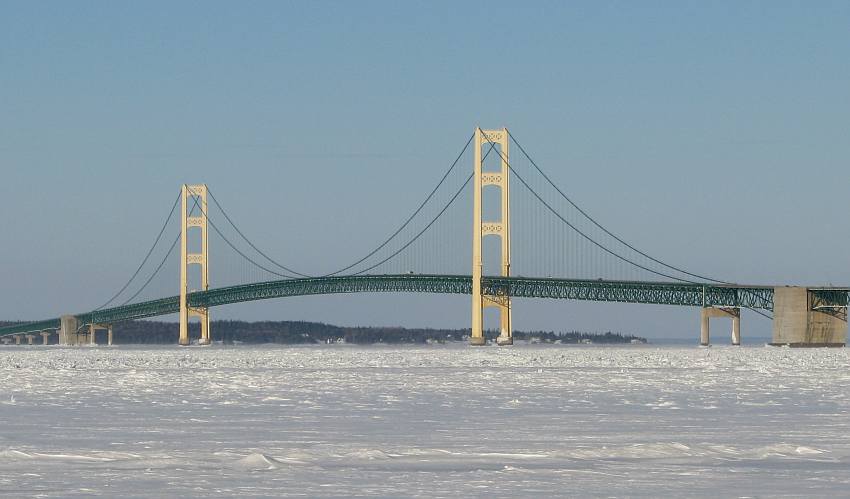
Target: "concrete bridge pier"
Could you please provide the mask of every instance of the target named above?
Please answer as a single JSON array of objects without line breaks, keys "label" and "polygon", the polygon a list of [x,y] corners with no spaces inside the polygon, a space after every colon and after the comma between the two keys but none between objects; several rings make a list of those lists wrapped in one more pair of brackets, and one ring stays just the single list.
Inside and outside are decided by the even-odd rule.
[{"label": "concrete bridge pier", "polygon": [[848,327],[847,314],[846,291],[831,295],[829,290],[787,286],[774,288],[774,309],[773,332],[771,345],[783,345],[805,347],[843,347],[846,343]]},{"label": "concrete bridge pier", "polygon": [[17,345],[21,345],[22,336],[20,335],[16,335],[14,336],[15,340],[15,344]]},{"label": "concrete bridge pier", "polygon": [[33,345],[34,343],[34,341],[35,335],[31,334],[25,335],[28,342],[28,345]]},{"label": "concrete bridge pier", "polygon": [[43,345],[48,345],[49,343],[49,337],[51,333],[46,331],[40,333],[43,339]]},{"label": "concrete bridge pier", "polygon": [[72,315],[65,315],[60,318],[59,343],[61,345],[77,345],[80,341],[80,337],[77,332],[80,325],[78,319]]},{"label": "concrete bridge pier", "polygon": [[740,309],[729,307],[702,307],[701,312],[700,346],[710,346],[710,318],[721,318],[728,317],[732,319],[732,345],[738,346],[741,342],[740,325]]},{"label": "concrete bridge pier", "polygon": [[87,330],[88,330],[87,336],[88,338],[87,343],[92,346],[97,346],[97,339],[96,334],[97,330],[107,330],[107,344],[111,346],[113,342],[113,328],[112,324],[97,324],[93,323],[88,326]]}]

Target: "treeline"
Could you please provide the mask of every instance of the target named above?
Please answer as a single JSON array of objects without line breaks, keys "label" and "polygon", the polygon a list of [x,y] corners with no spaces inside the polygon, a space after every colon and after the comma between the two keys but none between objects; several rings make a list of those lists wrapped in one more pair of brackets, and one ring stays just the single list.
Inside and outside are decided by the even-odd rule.
[{"label": "treeline", "polygon": [[[213,321],[211,325],[212,340],[230,344],[234,342],[253,343],[302,344],[338,342],[361,344],[386,343],[415,343],[461,341],[470,334],[470,329],[441,329],[386,327],[342,327],[322,323],[295,321],[272,321],[254,322],[232,321]],[[172,344],[176,342],[179,332],[177,322],[131,321],[114,325],[114,344]],[[609,332],[599,334],[573,331],[569,332],[537,331],[526,332],[515,331],[514,339],[545,342],[580,343],[629,343],[633,340],[643,342],[647,340],[636,336]],[[190,323],[190,339],[196,340],[201,336],[199,323]],[[484,331],[487,339],[496,339],[498,331]]]}]

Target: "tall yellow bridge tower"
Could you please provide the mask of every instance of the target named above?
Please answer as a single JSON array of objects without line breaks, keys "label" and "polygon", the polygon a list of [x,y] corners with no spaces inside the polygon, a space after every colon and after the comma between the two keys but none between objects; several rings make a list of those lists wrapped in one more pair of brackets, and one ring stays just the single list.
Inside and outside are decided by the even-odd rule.
[{"label": "tall yellow bridge tower", "polygon": [[[473,234],[472,274],[472,320],[470,345],[484,345],[486,341],[483,334],[483,311],[485,307],[493,307],[499,309],[500,321],[500,335],[497,340],[498,345],[512,345],[511,299],[508,294],[500,294],[482,293],[481,283],[483,268],[482,246],[483,238],[489,235],[498,236],[501,240],[501,276],[510,276],[510,207],[509,178],[509,136],[506,128],[499,130],[484,130],[476,127],[474,141]],[[484,188],[491,185],[499,188],[501,192],[501,214],[499,220],[485,222],[482,218],[482,197]],[[491,172],[483,172],[483,161],[487,154],[494,154],[500,155],[500,170]],[[482,155],[482,148],[488,151]]]},{"label": "tall yellow bridge tower", "polygon": [[[207,188],[206,184],[192,185],[183,184],[182,188],[181,203],[181,249],[180,272],[180,310],[179,345],[189,345],[188,324],[190,317],[199,317],[201,322],[201,335],[199,343],[205,345],[210,343],[210,319],[208,307],[189,307],[187,295],[190,291],[188,284],[188,275],[189,265],[200,265],[200,290],[206,291],[209,287],[208,262],[208,221]],[[189,253],[189,229],[195,227],[200,228],[200,253]],[[200,215],[192,217],[195,207],[199,208]]]}]

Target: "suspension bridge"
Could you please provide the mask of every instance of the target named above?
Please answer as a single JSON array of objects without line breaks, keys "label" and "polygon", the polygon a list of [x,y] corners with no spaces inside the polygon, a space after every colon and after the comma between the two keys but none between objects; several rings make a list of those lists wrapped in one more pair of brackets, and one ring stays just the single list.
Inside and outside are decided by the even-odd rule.
[{"label": "suspension bridge", "polygon": [[[257,300],[310,295],[387,292],[471,295],[470,344],[484,345],[485,308],[494,308],[499,317],[497,344],[512,344],[512,298],[540,298],[654,304],[694,307],[700,309],[700,344],[710,343],[710,317],[732,318],[732,344],[741,344],[740,311],[746,308],[773,321],[773,344],[842,346],[846,343],[848,291],[847,287],[807,287],[739,284],[686,270],[641,250],[601,224],[557,186],[507,129],[476,130],[423,201],[377,244],[347,264],[335,268],[306,271],[285,260],[286,256],[263,249],[240,228],[206,184],[183,185],[149,250],[127,280],[106,302],[92,310],[29,323],[16,323],[0,328],[0,341],[32,344],[39,334],[46,345],[56,333],[60,344],[95,343],[97,330],[107,329],[110,345],[114,323],[179,313],[179,344],[189,345],[189,321],[200,321],[200,344],[211,343],[210,309],[217,306]],[[211,286],[211,247],[216,261]],[[176,274],[179,278],[178,294],[172,294]]]}]

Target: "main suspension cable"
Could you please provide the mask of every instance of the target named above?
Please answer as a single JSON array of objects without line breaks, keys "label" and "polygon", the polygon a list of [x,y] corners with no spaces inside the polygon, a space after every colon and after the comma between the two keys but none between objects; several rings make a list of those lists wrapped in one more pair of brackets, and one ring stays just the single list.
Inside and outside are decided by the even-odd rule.
[{"label": "main suspension cable", "polygon": [[236,231],[248,245],[267,260],[279,268],[296,276],[308,278],[313,276],[301,273],[279,263],[270,257],[256,246],[251,240],[247,238],[244,234],[236,225],[228,215],[222,206],[217,200],[211,190],[207,186],[207,191],[215,204],[222,213],[227,221]]},{"label": "main suspension cable", "polygon": [[582,231],[570,222],[541,197],[523,178],[509,163],[508,165],[509,169],[532,194],[552,213],[575,232],[591,243],[607,253],[627,263],[656,275],[677,281],[694,284],[698,284],[697,282],[684,279],[656,271],[631,260],[609,249]]},{"label": "main suspension cable", "polygon": [[615,240],[644,257],[674,271],[699,279],[722,284],[732,284],[728,282],[689,272],[660,260],[640,250],[622,239],[610,231],[599,223],[580,207],[561,190],[537,164],[530,156],[512,134],[508,132],[509,136],[544,179],[573,207],[593,224]]},{"label": "main suspension cable", "polygon": [[233,244],[223,233],[209,216],[208,212],[204,210],[203,206],[198,206],[199,210],[213,228],[216,233],[238,254],[246,260],[260,269],[276,276],[291,279],[297,279],[299,276],[304,277],[311,277],[301,274],[298,276],[290,274],[284,274],[270,269],[262,265],[247,255]]},{"label": "main suspension cable", "polygon": [[[463,191],[470,181],[474,176],[474,170],[453,196],[437,215],[417,234],[413,238],[400,248],[390,255],[379,262],[367,268],[353,274],[354,275],[361,275],[379,266],[395,257],[421,237],[445,212],[450,207]],[[495,148],[495,143],[491,142],[488,150],[481,160],[483,162]],[[470,139],[464,149],[464,151],[471,141]],[[455,162],[458,162],[459,157]]]},{"label": "main suspension cable", "polygon": [[570,222],[541,197],[525,180],[513,167],[501,150],[497,152],[501,159],[526,188],[530,192],[552,213],[575,232],[594,245],[613,256],[621,260],[634,266],[660,276],[678,281],[698,284],[695,282],[668,275],[643,266],[609,249],[586,234]]},{"label": "main suspension cable", "polygon": [[[426,206],[445,182],[471,144],[475,134],[472,134],[460,152],[437,184],[416,209],[390,236],[379,245],[364,256],[351,264],[330,273],[321,276],[328,277],[338,275],[355,267],[373,256],[398,236]],[[302,277],[307,278],[314,276],[296,271],[275,261],[252,242],[239,228],[229,216],[208,187],[210,196],[215,204],[221,211],[227,221],[248,245],[264,258],[275,266],[292,275],[284,274],[271,270],[258,263],[236,248],[218,229],[211,221],[213,227],[230,246],[245,259],[259,268],[281,277],[294,278]]]},{"label": "main suspension cable", "polygon": [[346,271],[356,266],[369,258],[386,246],[391,241],[404,229],[409,225],[413,218],[417,216],[428,202],[429,202],[440,187],[442,186],[446,179],[453,170],[468,148],[474,138],[474,134],[471,135],[466,144],[438,183],[425,199],[407,220],[391,235],[381,244],[359,260],[343,268],[325,275],[328,276],[334,276]]},{"label": "main suspension cable", "polygon": [[129,279],[119,291],[115,293],[112,297],[99,307],[94,310],[96,311],[100,310],[107,306],[111,303],[127,289],[140,272],[152,254],[159,242],[180,200],[180,194],[178,194],[165,221],[154,242],[138,267]]},{"label": "main suspension cable", "polygon": [[[535,191],[530,186],[522,177],[511,165],[501,151],[497,151],[508,167],[527,189],[550,211],[563,222],[577,233],[590,242],[604,251],[621,260],[651,273],[678,281],[693,284],[699,284],[701,283],[672,276],[646,267],[616,253],[596,241],[577,228],[560,214]],[[596,225],[610,235],[630,248],[652,260],[676,271],[699,278],[704,278],[698,275],[683,271],[671,266],[665,264],[637,250],[621,240],[609,232],[603,227],[597,223],[574,203],[535,165],[538,170],[554,188],[578,210]],[[768,319],[772,319],[771,316],[755,308],[744,306],[746,308]],[[534,164],[530,156],[523,150],[521,145],[508,133],[512,139],[530,161]],[[705,278],[719,284],[732,284],[722,281]]]},{"label": "main suspension cable", "polygon": [[159,264],[156,269],[146,281],[140,289],[136,291],[133,295],[123,302],[120,306],[126,305],[134,299],[147,287],[160,271],[173,251],[176,245],[180,238],[181,234],[178,232],[177,236],[172,243],[168,251],[163,258]]},{"label": "main suspension cable", "polygon": [[[119,305],[122,306],[127,305],[147,288],[147,287],[158,274],[170,256],[181,236],[181,231],[178,231],[177,235],[171,245],[154,271],[140,288],[135,293],[122,303]],[[196,197],[192,206],[189,211],[189,217],[193,214],[195,209],[199,206],[199,201]]]},{"label": "main suspension cable", "polygon": [[381,261],[367,268],[355,273],[354,275],[361,275],[377,267],[393,258],[407,248],[423,235],[445,212],[455,201],[473,177],[475,173],[471,173],[458,190],[449,201],[435,217],[415,236],[408,242],[396,251]]}]

